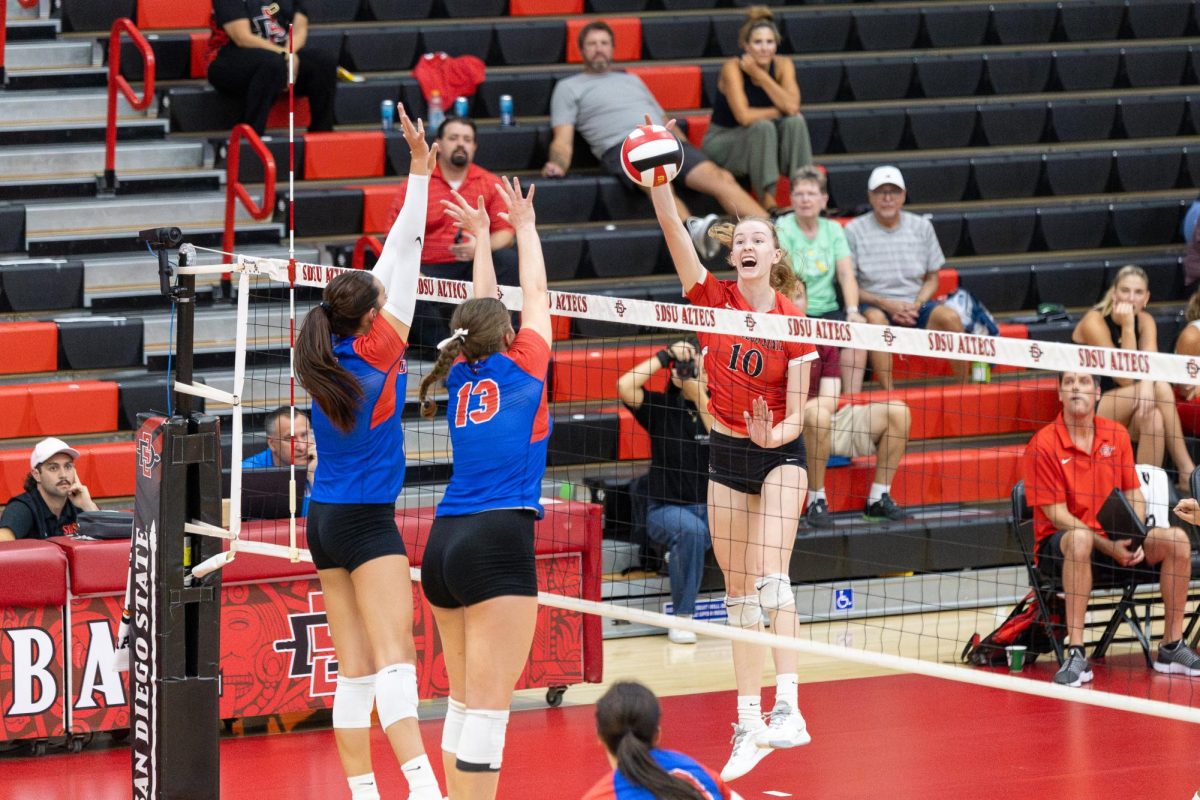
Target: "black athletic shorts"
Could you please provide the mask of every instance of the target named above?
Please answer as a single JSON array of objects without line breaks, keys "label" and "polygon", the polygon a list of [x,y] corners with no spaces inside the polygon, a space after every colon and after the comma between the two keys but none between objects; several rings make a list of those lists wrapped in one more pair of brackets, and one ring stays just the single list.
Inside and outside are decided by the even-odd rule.
[{"label": "black athletic shorts", "polygon": [[538,596],[534,549],[535,512],[521,509],[501,509],[467,515],[438,517],[434,520],[421,564],[421,584],[426,597],[433,606],[452,609],[476,604],[500,596]]},{"label": "black athletic shorts", "polygon": [[406,549],[396,524],[394,504],[329,504],[312,500],[310,504],[306,530],[308,546],[317,569],[343,568],[350,571],[374,559],[391,555],[407,556]]},{"label": "black athletic shorts", "polygon": [[[1143,562],[1135,568],[1123,567],[1111,558],[1093,548],[1092,557],[1092,575],[1093,585],[1099,587],[1121,586],[1136,573],[1140,573],[1142,582],[1154,582],[1158,580],[1156,568],[1151,568]],[[1060,543],[1064,535],[1063,531],[1057,531],[1039,542],[1037,550],[1037,570],[1054,582],[1054,586],[1061,586],[1062,577],[1063,557]]]},{"label": "black athletic shorts", "polygon": [[757,445],[749,438],[738,438],[722,434],[714,430],[710,435],[710,452],[709,479],[739,492],[756,495],[761,493],[762,484],[768,474],[776,467],[787,464],[807,469],[805,444],[802,436],[778,448],[764,448]]}]

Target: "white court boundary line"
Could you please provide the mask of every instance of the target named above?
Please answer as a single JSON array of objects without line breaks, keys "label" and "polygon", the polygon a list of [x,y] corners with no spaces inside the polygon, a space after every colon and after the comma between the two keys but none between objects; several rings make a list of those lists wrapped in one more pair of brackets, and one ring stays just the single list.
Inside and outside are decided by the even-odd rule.
[{"label": "white court boundary line", "polygon": [[[1200,358],[1004,337],[938,332],[917,329],[784,316],[573,292],[549,291],[549,302],[555,315],[599,321],[752,337],[766,342],[793,341],[964,361],[981,361],[1041,370],[1086,372],[1140,380],[1148,379],[1172,383],[1200,385]],[[233,265],[184,267],[178,271],[199,275],[231,269],[288,284],[288,260],[233,254]],[[418,283],[417,299],[456,304],[472,297],[471,282],[421,277]],[[349,268],[296,262],[296,285],[320,288]],[[497,296],[512,311],[519,311],[523,300],[519,287],[500,286]]]},{"label": "white court boundary line", "polygon": [[[1195,358],[1158,353],[1146,353],[999,337],[941,333],[898,327],[810,319],[552,290],[548,299],[555,314],[568,317],[714,333],[872,349],[902,354],[970,361],[982,360],[1044,370],[1080,371],[1124,377],[1200,385],[1200,365]],[[681,629],[716,638],[768,646],[890,670],[1196,724],[1200,724],[1200,708],[1095,690],[1085,690],[909,657],[857,650],[815,641],[685,619],[654,612],[539,592],[540,605],[658,627]],[[187,523],[185,532],[231,540],[231,548],[198,565],[192,573],[201,578],[233,559],[237,551],[311,562],[311,554],[305,549],[241,539],[236,532],[201,523]],[[289,284],[289,260],[233,254],[234,264],[180,268],[180,273],[205,274],[230,270]],[[422,277],[418,280],[418,299],[458,304],[473,296],[470,282]],[[348,268],[295,262],[295,285],[321,288]],[[510,310],[519,311],[523,302],[519,287],[498,286],[497,296]],[[410,568],[413,580],[420,581],[420,568]]]}]

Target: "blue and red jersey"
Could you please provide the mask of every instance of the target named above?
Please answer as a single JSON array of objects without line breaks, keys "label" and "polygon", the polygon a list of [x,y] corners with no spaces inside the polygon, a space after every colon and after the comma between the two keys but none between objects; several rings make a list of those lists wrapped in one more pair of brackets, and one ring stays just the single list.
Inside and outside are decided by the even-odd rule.
[{"label": "blue and red jersey", "polygon": [[364,503],[394,503],[402,488],[405,471],[405,453],[401,417],[407,382],[407,367],[404,357],[406,344],[392,326],[378,318],[365,336],[332,337],[333,352],[339,363],[357,378],[363,393],[352,430],[346,434],[335,427],[317,402],[313,402],[312,425],[317,444],[318,460],[311,496],[317,502],[339,504]]},{"label": "blue and red jersey", "polygon": [[[677,778],[687,781],[700,791],[701,795],[712,800],[730,800],[732,795],[729,789],[717,775],[688,756],[678,752],[661,749],[652,749],[649,754],[664,770]],[[602,779],[580,800],[655,800],[654,795],[643,787],[634,785],[617,769]]]},{"label": "blue and red jersey", "polygon": [[551,347],[540,334],[526,328],[518,333],[509,349],[472,364],[461,358],[450,368],[446,382],[449,399],[447,413],[454,460],[452,478],[437,511],[437,516],[458,516],[499,509],[531,509],[541,518],[543,511],[540,500],[551,426],[545,388]]}]

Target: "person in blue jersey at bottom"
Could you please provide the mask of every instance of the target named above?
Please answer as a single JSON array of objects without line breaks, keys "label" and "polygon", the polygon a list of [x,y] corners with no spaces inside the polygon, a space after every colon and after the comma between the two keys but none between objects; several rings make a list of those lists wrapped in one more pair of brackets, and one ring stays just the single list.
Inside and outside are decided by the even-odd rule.
[{"label": "person in blue jersey at bottom", "polygon": [[421,741],[417,721],[416,654],[412,631],[412,590],[409,561],[395,521],[395,501],[403,485],[405,458],[401,420],[406,382],[405,350],[414,309],[426,212],[426,189],[437,149],[427,146],[422,123],[413,124],[400,108],[400,122],[412,156],[405,205],[392,228],[373,272],[350,270],[337,275],[325,288],[322,302],[307,315],[295,346],[296,376],[313,399],[312,424],[321,455],[313,483],[306,530],[308,546],[318,572],[339,668],[333,706],[334,736],[353,800],[380,799],[372,767],[369,738],[373,706],[407,781],[410,800],[441,800],[442,794]]},{"label": "person in blue jersey at bottom", "polygon": [[597,782],[581,800],[742,800],[717,774],[682,753],[659,748],[661,708],[653,692],[638,682],[617,682],[595,704],[597,733],[614,771]]},{"label": "person in blue jersey at bottom", "polygon": [[[453,453],[453,475],[435,514],[422,564],[422,588],[432,608],[442,645],[451,691],[441,744],[450,798],[454,800],[489,800],[496,796],[513,689],[527,660],[536,626],[537,586],[534,551],[534,525],[544,515],[540,499],[550,428],[545,389],[552,337],[544,261],[535,223],[532,186],[524,197],[518,179],[499,184],[508,212],[500,212],[516,231],[522,301],[521,331],[514,333],[508,311],[499,299],[490,249],[476,248],[473,264],[473,298],[456,308],[451,320],[452,335],[438,344],[439,358],[420,386],[421,414],[432,418],[437,408],[428,395],[432,387],[445,376],[448,396],[447,417]],[[443,201],[447,212],[471,235],[485,236],[490,223],[481,198],[474,206],[455,192],[455,203]]]}]

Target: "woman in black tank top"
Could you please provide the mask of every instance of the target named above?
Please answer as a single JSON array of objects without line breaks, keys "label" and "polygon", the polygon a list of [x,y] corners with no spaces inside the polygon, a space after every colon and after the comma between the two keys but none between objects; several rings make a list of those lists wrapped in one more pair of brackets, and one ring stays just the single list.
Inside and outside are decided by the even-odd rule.
[{"label": "woman in black tank top", "polygon": [[[1097,410],[1098,414],[1127,426],[1133,439],[1137,442],[1137,459],[1140,464],[1162,466],[1164,452],[1168,452],[1179,473],[1179,487],[1186,490],[1194,464],[1187,449],[1172,387],[1167,382],[1100,376],[1101,397]],[[1122,268],[1101,302],[1086,313],[1074,330],[1072,338],[1076,344],[1150,352],[1158,352],[1156,321],[1145,309],[1150,297],[1147,274],[1139,267],[1130,265]]]},{"label": "woman in black tank top", "polygon": [[811,145],[805,120],[800,114],[800,93],[792,60],[775,54],[780,37],[770,10],[763,6],[755,6],[748,10],[747,20],[738,34],[743,54],[726,62],[722,67],[713,103],[711,121],[703,142],[703,150],[716,163],[738,176],[749,176],[755,196],[768,211],[776,208],[775,193],[780,176],[791,176],[795,170],[813,163]]}]

